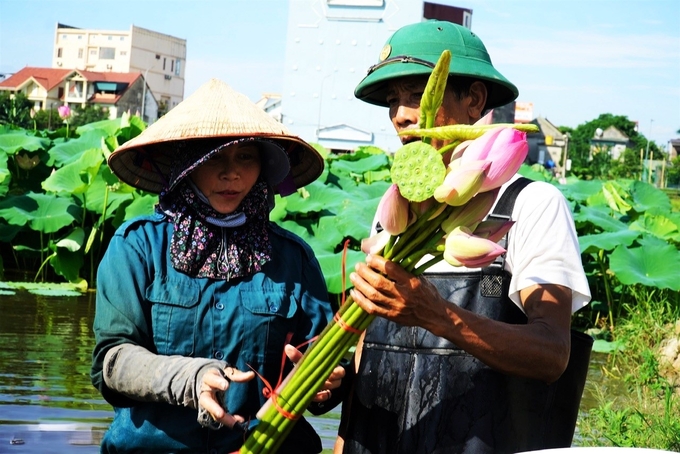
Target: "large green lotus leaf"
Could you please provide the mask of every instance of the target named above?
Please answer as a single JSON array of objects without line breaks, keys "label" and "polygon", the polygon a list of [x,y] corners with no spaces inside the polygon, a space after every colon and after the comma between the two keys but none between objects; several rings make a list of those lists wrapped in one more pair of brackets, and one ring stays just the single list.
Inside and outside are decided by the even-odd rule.
[{"label": "large green lotus leaf", "polygon": [[322,216],[318,219],[318,223],[312,227],[312,234],[315,240],[315,245],[321,245],[322,249],[328,251],[332,251],[341,246],[346,233],[338,228],[337,223],[336,216]]},{"label": "large green lotus leaf", "polygon": [[590,197],[602,191],[602,182],[598,180],[591,180],[587,181],[581,180],[573,181],[572,179],[568,179],[567,184],[559,186],[564,195],[569,199],[580,202],[585,202]]},{"label": "large green lotus leaf", "polygon": [[595,253],[601,250],[609,251],[615,249],[618,245],[630,246],[640,235],[640,233],[632,230],[620,230],[615,232],[606,232],[597,234],[583,235],[578,238],[581,253]]},{"label": "large green lotus leaf", "polygon": [[85,135],[93,131],[97,131],[105,137],[116,135],[122,127],[129,125],[126,121],[125,125],[122,125],[122,117],[115,118],[117,119],[103,120],[90,123],[80,126],[76,129],[77,134],[81,136]]},{"label": "large green lotus leaf", "polygon": [[[322,212],[328,210],[332,211],[332,207],[338,203],[344,196],[343,191],[335,187],[326,185],[318,180],[303,188],[302,190],[287,196],[287,209],[289,213],[299,213]],[[300,195],[301,191],[305,196]]]},{"label": "large green lotus leaf", "polygon": [[5,224],[4,222],[0,222],[0,242],[4,242],[8,243],[12,241],[15,237],[22,229],[22,225],[17,225]]},{"label": "large green lotus leaf", "polygon": [[369,198],[359,199],[348,199],[342,210],[335,215],[335,223],[336,227],[345,237],[349,236],[359,241],[370,236],[372,225],[380,198],[367,199]]},{"label": "large green lotus leaf", "polygon": [[639,181],[634,181],[632,185],[631,192],[633,203],[633,207],[639,214],[653,208],[657,209],[661,209],[667,212],[671,212],[671,204],[669,198],[664,192],[650,184]]},{"label": "large green lotus leaf", "polygon": [[107,183],[103,175],[103,166],[96,177],[88,187],[85,193],[85,205],[87,210],[100,214],[103,212],[105,198],[107,202],[107,219],[113,216],[115,212],[122,203],[128,200],[132,200],[133,196],[131,192],[113,190]]},{"label": "large green lotus leaf", "polygon": [[82,153],[79,159],[66,165],[52,173],[42,184],[43,189],[48,192],[60,193],[81,194],[85,192],[94,179],[104,161],[104,157],[101,148],[92,148]]},{"label": "large green lotus leaf", "polygon": [[50,264],[57,274],[64,277],[69,282],[77,281],[80,279],[79,272],[83,265],[84,261],[84,253],[82,250],[74,251],[73,252],[65,248],[57,248],[56,254],[53,255],[50,259]]},{"label": "large green lotus leaf", "polygon": [[20,150],[33,151],[42,150],[49,146],[50,140],[30,135],[26,135],[25,131],[15,132],[4,134],[0,134],[0,149],[10,156]]},{"label": "large green lotus leaf", "polygon": [[[317,254],[317,258],[321,266],[329,293],[336,294],[341,294],[343,290],[342,281],[342,251],[338,253],[327,253]],[[349,274],[354,271],[355,264],[365,260],[366,255],[362,251],[347,250],[345,269],[346,283],[346,290],[354,287],[349,279]]]},{"label": "large green lotus leaf", "polygon": [[146,125],[140,117],[134,116],[130,116],[125,113],[121,117],[121,129],[119,134],[118,134],[121,144],[137,136],[146,129]]},{"label": "large green lotus leaf", "polygon": [[4,197],[9,190],[9,184],[11,180],[11,175],[7,165],[8,161],[8,157],[6,153],[2,150],[0,150],[0,197]]},{"label": "large green lotus leaf", "polygon": [[287,198],[281,196],[277,194],[275,196],[275,203],[273,209],[270,211],[269,216],[270,221],[275,223],[284,219],[287,213]]},{"label": "large green lotus leaf", "polygon": [[630,229],[648,233],[662,239],[668,240],[678,236],[678,225],[666,216],[662,215],[652,215],[645,212],[643,215],[630,224]]},{"label": "large green lotus leaf", "polygon": [[353,175],[361,175],[366,172],[379,170],[385,168],[389,165],[388,159],[386,155],[375,154],[359,160],[335,160],[330,163],[330,172],[339,174],[341,173]]},{"label": "large green lotus leaf", "polygon": [[158,196],[147,194],[135,197],[132,202],[125,209],[125,216],[124,220],[126,221],[135,217],[146,215],[150,215],[154,213],[154,208],[158,201]]},{"label": "large green lotus leaf", "polygon": [[92,149],[99,149],[103,160],[103,153],[101,150],[103,144],[102,139],[107,137],[106,132],[102,130],[97,129],[88,131],[79,138],[70,140],[54,146],[49,151],[50,158],[46,164],[50,166],[60,167],[76,161],[80,159],[82,154]]},{"label": "large green lotus leaf", "polygon": [[[521,175],[534,181],[549,181],[545,173],[537,169],[533,166],[525,165],[527,164],[522,164],[517,172]],[[543,169],[542,165],[540,169]]]},{"label": "large green lotus leaf", "polygon": [[71,252],[77,251],[81,249],[84,243],[85,234],[83,229],[81,227],[77,227],[65,237],[55,243],[55,247],[65,249]]},{"label": "large green lotus leaf", "polygon": [[578,212],[574,214],[574,221],[581,224],[590,223],[600,228],[604,231],[615,232],[628,229],[627,225],[619,220],[612,217],[610,209],[604,205],[595,207],[587,206],[581,206]]},{"label": "large green lotus leaf", "polygon": [[28,211],[20,206],[0,209],[0,217],[3,217],[8,223],[16,225],[29,225],[31,229],[48,233],[52,233],[57,231],[66,226],[70,225],[76,218],[69,212],[77,208],[70,198],[64,198],[51,195],[32,193],[26,196],[38,204],[35,210]]},{"label": "large green lotus leaf", "polygon": [[621,283],[628,285],[640,284],[651,287],[666,288],[676,291],[680,290],[680,279],[678,279],[678,269],[680,269],[680,252],[673,246],[653,237],[646,237],[640,241],[641,247],[630,248],[623,246],[619,246],[610,254],[609,259],[610,268],[617,277]]}]

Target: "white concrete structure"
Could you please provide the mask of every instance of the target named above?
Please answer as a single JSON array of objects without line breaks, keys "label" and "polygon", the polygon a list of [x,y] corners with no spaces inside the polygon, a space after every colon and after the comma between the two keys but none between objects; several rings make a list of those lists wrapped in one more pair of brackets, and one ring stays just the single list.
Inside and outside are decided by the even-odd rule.
[{"label": "white concrete structure", "polygon": [[[144,92],[146,97],[153,96],[159,107],[160,114],[172,108],[183,100],[184,94],[186,51],[186,40],[131,25],[130,29],[122,31],[85,29],[76,28],[58,23],[55,30],[54,51],[52,68],[75,69],[99,72],[142,73],[147,81],[150,92]],[[150,117],[148,110],[144,116],[146,121],[155,121],[155,117]],[[145,105],[156,104],[147,99]]]}]

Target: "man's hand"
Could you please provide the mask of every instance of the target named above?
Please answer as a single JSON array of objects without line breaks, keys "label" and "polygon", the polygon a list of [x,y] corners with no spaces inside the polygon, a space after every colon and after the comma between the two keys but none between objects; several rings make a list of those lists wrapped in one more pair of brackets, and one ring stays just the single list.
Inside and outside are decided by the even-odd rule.
[{"label": "man's hand", "polygon": [[427,328],[430,320],[445,316],[442,305],[438,304],[442,299],[435,287],[427,281],[407,272],[400,266],[379,256],[368,255],[365,263],[358,263],[355,267],[355,272],[350,274],[350,279],[354,285],[351,294],[355,302],[370,314],[385,318],[405,326],[419,326]]}]

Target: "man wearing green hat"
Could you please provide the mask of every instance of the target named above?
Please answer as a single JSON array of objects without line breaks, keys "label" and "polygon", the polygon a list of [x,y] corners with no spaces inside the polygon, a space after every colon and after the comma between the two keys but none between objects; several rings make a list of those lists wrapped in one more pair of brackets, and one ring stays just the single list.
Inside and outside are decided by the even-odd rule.
[{"label": "man wearing green hat", "polygon": [[[369,256],[351,275],[354,300],[370,313],[378,316],[365,334],[355,356],[356,375],[350,397],[343,404],[343,414],[336,453],[509,453],[570,445],[585,375],[572,379],[570,362],[570,314],[589,303],[590,293],[582,267],[577,237],[568,205],[559,191],[550,184],[535,182],[524,187],[517,185],[518,175],[504,186],[496,208],[503,207],[515,222],[507,239],[507,254],[499,262],[480,270],[457,269],[442,262],[429,269],[424,278],[415,277],[382,257]],[[435,125],[475,123],[490,109],[507,104],[518,97],[518,89],[494,68],[482,41],[468,29],[448,22],[427,21],[399,28],[383,47],[379,60],[355,89],[355,96],[365,102],[387,107],[396,132],[419,127],[420,100],[430,73],[445,48],[452,52],[448,83]],[[443,143],[432,143],[438,149]]]}]

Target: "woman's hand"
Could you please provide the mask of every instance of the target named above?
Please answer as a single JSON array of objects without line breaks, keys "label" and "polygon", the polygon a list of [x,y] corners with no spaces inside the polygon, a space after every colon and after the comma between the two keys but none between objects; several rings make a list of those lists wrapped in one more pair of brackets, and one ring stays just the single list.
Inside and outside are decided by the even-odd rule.
[{"label": "woman's hand", "polygon": [[253,371],[243,372],[231,367],[226,367],[223,372],[215,368],[211,368],[203,374],[201,381],[199,400],[199,409],[202,408],[210,414],[216,423],[222,424],[229,428],[233,428],[236,423],[241,423],[245,421],[243,417],[230,414],[228,409],[223,407],[225,404],[223,398],[219,398],[218,394],[222,396],[228,389],[232,381],[241,383],[252,380],[255,376]]},{"label": "woman's hand", "polygon": [[[341,384],[342,380],[345,375],[345,369],[341,366],[336,366],[329,377],[326,380],[322,386],[321,390],[316,393],[312,400],[314,402],[324,402],[330,399],[332,395],[332,390],[338,388]],[[303,355],[299,350],[292,345],[288,344],[284,348],[285,353],[293,363],[297,363]]]}]

